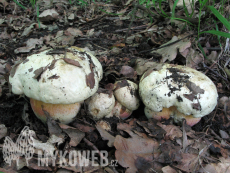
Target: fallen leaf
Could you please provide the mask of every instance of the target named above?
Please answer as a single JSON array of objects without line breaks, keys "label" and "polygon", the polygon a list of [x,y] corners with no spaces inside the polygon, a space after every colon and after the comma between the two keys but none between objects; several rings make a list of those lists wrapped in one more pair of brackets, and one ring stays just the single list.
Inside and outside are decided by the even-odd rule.
[{"label": "fallen leaf", "polygon": [[165,138],[166,139],[174,140],[174,138],[178,138],[182,137],[182,132],[177,126],[173,125],[164,125],[159,122],[156,124],[166,131]]},{"label": "fallen leaf", "polygon": [[67,58],[63,58],[64,61],[69,64],[82,68],[82,67],[78,61],[71,59]]},{"label": "fallen leaf", "polygon": [[171,167],[170,166],[166,166],[162,168],[163,173],[177,173],[177,171]]},{"label": "fallen leaf", "polygon": [[120,74],[122,74],[126,77],[130,78],[134,78],[135,74],[135,72],[133,68],[129,66],[122,66],[121,71],[120,69]]},{"label": "fallen leaf", "polygon": [[199,171],[201,173],[208,173],[206,172],[211,173],[229,173],[230,171],[230,158],[225,159],[225,158],[222,157],[218,159],[221,161],[218,163],[211,163],[207,165],[206,166],[201,168]]},{"label": "fallen leaf", "polygon": [[74,28],[69,28],[65,31],[65,35],[68,36],[72,36],[76,37],[79,36],[83,36],[83,34],[81,30]]},{"label": "fallen leaf", "polygon": [[[178,49],[179,49],[179,52],[183,52],[183,51],[191,46],[191,42],[185,39],[183,40],[182,40],[178,42],[173,44],[157,50],[157,51],[150,52],[153,53],[155,52],[161,54],[162,56],[161,62],[165,62],[166,60],[171,61],[175,59],[176,58]],[[179,40],[177,36],[174,36],[170,41],[160,46],[164,46],[174,42],[178,40]]]},{"label": "fallen leaf", "polygon": [[103,140],[108,140],[108,144],[106,144],[110,147],[113,147],[114,145],[115,137],[111,135],[105,130],[100,126],[98,125],[96,125],[96,127],[100,134]]},{"label": "fallen leaf", "polygon": [[86,76],[86,83],[89,88],[90,86],[90,89],[93,89],[95,85],[95,82],[94,73],[92,72],[87,75]]},{"label": "fallen leaf", "polygon": [[54,10],[56,9],[48,9],[44,11],[39,15],[40,22],[41,21],[49,21],[57,19],[59,14]]},{"label": "fallen leaf", "polygon": [[[155,141],[149,138],[142,138],[130,131],[129,133],[131,137],[132,138],[124,138],[118,134],[115,139],[114,145],[116,149],[115,156],[118,161],[119,164],[124,167],[127,168],[126,172],[136,172],[138,171],[137,164],[139,168],[140,167],[142,163],[144,165],[148,163],[153,161],[154,156],[154,152],[155,152],[159,145],[158,142]],[[148,169],[148,167],[145,168]]]}]

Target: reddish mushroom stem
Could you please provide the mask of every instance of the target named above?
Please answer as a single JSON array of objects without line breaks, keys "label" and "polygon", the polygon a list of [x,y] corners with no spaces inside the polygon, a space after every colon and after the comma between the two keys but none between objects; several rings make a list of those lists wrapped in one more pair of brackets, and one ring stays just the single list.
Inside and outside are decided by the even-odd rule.
[{"label": "reddish mushroom stem", "polygon": [[60,121],[62,123],[66,124],[70,123],[77,114],[79,110],[81,105],[80,103],[68,104],[55,104],[45,103],[41,101],[36,100],[31,98],[30,100],[31,106],[35,114],[41,121],[46,122],[46,116],[44,112],[44,110],[48,112],[51,117],[55,119]]}]

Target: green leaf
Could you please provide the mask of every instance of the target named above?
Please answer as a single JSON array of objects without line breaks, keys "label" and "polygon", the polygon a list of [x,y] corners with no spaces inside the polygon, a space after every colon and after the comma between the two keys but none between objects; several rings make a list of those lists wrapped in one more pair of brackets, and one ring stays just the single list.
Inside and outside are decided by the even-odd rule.
[{"label": "green leaf", "polygon": [[161,11],[163,14],[163,15],[168,16],[164,11],[162,8],[161,4],[162,2],[162,0],[159,0],[159,7]]},{"label": "green leaf", "polygon": [[205,31],[200,33],[200,34],[207,33],[213,34],[218,36],[227,37],[225,38],[230,38],[230,33],[227,33],[219,31],[213,30],[209,30],[211,31]]},{"label": "green leaf", "polygon": [[198,46],[200,49],[205,58],[208,59],[203,48],[199,42],[198,41]]},{"label": "green leaf", "polygon": [[175,15],[175,9],[179,0],[176,0],[173,5],[172,14],[173,19]]},{"label": "green leaf", "polygon": [[13,0],[16,4],[25,10],[27,8],[25,7],[18,2],[16,1],[18,0]]},{"label": "green leaf", "polygon": [[224,18],[218,11],[219,10],[216,10],[213,6],[209,6],[210,9],[213,13],[224,25],[229,31],[230,29],[230,25],[229,21],[226,21],[228,20]]},{"label": "green leaf", "polygon": [[206,4],[208,0],[205,0],[200,3],[201,5],[201,9],[203,9],[203,8]]}]

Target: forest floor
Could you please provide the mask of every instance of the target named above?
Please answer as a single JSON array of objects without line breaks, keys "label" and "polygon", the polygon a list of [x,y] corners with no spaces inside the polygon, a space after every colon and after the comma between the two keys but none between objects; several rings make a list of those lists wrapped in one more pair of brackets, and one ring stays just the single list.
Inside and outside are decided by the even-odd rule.
[{"label": "forest floor", "polygon": [[[205,31],[217,28],[221,31],[228,32],[220,22],[212,23],[214,16],[207,8],[202,9],[200,24],[198,19],[200,6],[198,2],[192,7],[188,5],[188,13],[194,12],[190,18],[186,17],[183,5],[178,5],[175,9],[175,15],[174,19],[170,16],[173,9],[173,2],[169,0],[156,5],[157,9],[151,4],[142,4],[132,0],[126,0],[107,2],[91,2],[77,1],[73,3],[67,0],[39,0],[33,9],[29,1],[23,0],[19,3],[25,7],[25,10],[13,1],[0,0],[0,127],[0,172],[105,172],[109,173],[126,172],[181,173],[185,172],[208,173],[230,173],[230,114],[229,69],[229,46],[226,38],[208,34],[197,35],[198,29]],[[175,124],[172,119],[159,121],[152,119],[147,119],[144,113],[144,103],[140,104],[139,108],[133,112],[129,118],[124,120],[116,117],[102,119],[110,128],[105,129],[96,121],[91,118],[83,105],[75,120],[67,126],[50,119],[44,124],[36,117],[29,103],[29,99],[25,96],[13,94],[8,84],[10,71],[15,64],[29,56],[50,49],[55,48],[77,46],[91,53],[101,62],[103,69],[103,78],[100,83],[100,87],[104,87],[108,84],[121,80],[127,79],[139,84],[141,76],[136,69],[136,60],[141,58],[148,62],[168,63],[187,66],[202,72],[211,79],[216,86],[219,95],[217,107],[209,114],[203,117],[199,123],[191,127],[185,123]],[[20,132],[26,127],[35,132],[37,140],[47,144],[48,148],[59,152],[68,152],[65,156],[66,163],[62,163],[59,159],[64,157],[58,155],[54,165],[49,158],[49,165],[38,165],[39,156],[36,152],[30,157],[24,154],[18,157],[18,163],[11,156],[11,166],[5,159],[15,152],[9,150],[8,156],[4,151],[4,145],[15,147],[17,139],[21,139]],[[73,151],[97,151],[96,159],[90,156],[89,165],[79,165],[79,161],[71,167],[69,153]],[[107,152],[107,164],[94,164],[93,161],[99,162],[104,159],[103,152]],[[224,14],[229,14],[230,5],[224,3]],[[57,136],[56,141],[49,142],[51,136]],[[222,4],[221,3],[210,4],[217,8]],[[160,8],[164,11],[164,16]]]}]

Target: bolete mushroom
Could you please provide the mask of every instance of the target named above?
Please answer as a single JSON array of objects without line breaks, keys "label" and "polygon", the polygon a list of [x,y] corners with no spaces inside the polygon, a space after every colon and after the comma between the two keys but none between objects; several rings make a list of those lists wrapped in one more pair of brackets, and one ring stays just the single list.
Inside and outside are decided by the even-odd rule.
[{"label": "bolete mushroom", "polygon": [[114,87],[114,95],[116,99],[116,102],[114,110],[114,113],[117,117],[118,115],[123,119],[128,118],[134,110],[138,109],[139,105],[139,99],[137,95],[138,91],[138,85],[131,81],[127,80],[123,80],[115,82]]},{"label": "bolete mushroom", "polygon": [[93,95],[98,89],[99,82],[102,78],[103,71],[100,62],[91,54],[78,47],[71,47],[69,48],[64,48],[47,50],[37,54],[34,54],[28,57],[22,62],[14,66],[10,74],[9,81],[12,86],[12,92],[15,94],[24,94],[31,99],[30,100],[32,108],[36,116],[45,123],[47,114],[59,121],[66,124],[70,123],[77,114],[80,108],[81,102]]},{"label": "bolete mushroom", "polygon": [[197,123],[198,123],[201,118],[206,115],[213,111],[217,103],[218,94],[216,87],[212,81],[205,75],[198,71],[188,67],[177,65],[163,64],[160,66],[156,62],[156,65],[149,69],[143,74],[139,84],[139,94],[142,100],[145,105],[145,113],[148,118],[162,119],[163,118],[167,119],[171,117],[177,122],[180,122],[184,117],[186,120],[188,125],[192,126]]},{"label": "bolete mushroom", "polygon": [[99,88],[97,92],[98,93],[96,93],[86,101],[88,107],[88,111],[89,113],[93,118],[93,119],[97,120],[102,118],[105,117],[109,118],[109,117],[113,116],[112,110],[113,110],[115,103],[115,99],[112,90],[108,90],[100,88]]}]

